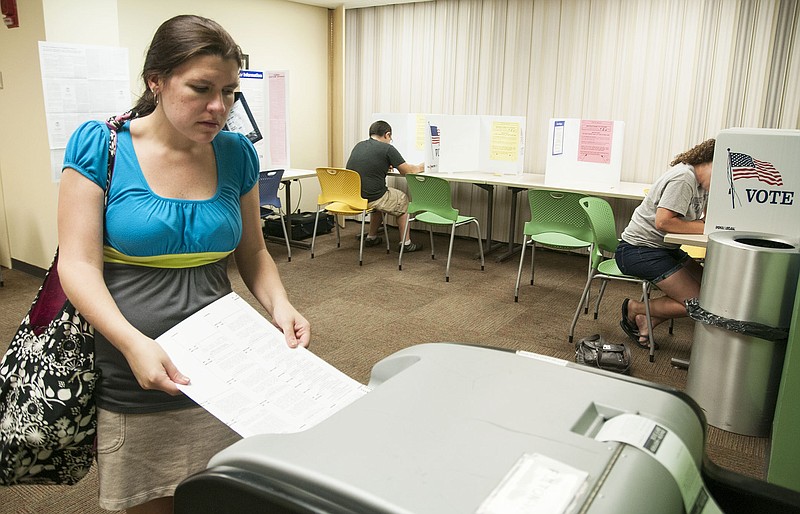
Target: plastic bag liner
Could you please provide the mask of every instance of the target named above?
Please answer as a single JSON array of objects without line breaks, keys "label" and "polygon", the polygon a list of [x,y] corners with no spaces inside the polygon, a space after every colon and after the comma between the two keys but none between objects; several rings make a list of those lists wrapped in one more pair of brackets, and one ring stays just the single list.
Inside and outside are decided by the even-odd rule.
[{"label": "plastic bag liner", "polygon": [[691,318],[696,321],[709,325],[714,326],[738,333],[770,341],[777,342],[787,341],[789,329],[772,327],[763,324],[726,318],[714,314],[704,309],[700,306],[697,298],[692,298],[685,301],[685,306]]}]

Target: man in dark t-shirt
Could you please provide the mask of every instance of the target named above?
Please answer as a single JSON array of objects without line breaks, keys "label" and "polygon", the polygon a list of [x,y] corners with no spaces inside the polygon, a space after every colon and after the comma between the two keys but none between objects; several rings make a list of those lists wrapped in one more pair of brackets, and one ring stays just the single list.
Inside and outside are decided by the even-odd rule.
[{"label": "man in dark t-shirt", "polygon": [[[370,220],[369,233],[365,241],[365,246],[374,246],[382,243],[382,238],[377,235],[383,220],[383,213],[391,214],[397,217],[398,229],[401,235],[406,234],[408,198],[404,192],[386,185],[386,176],[393,167],[402,175],[420,173],[424,172],[424,163],[416,165],[408,164],[392,144],[391,127],[386,121],[379,120],[373,123],[369,130],[369,139],[356,143],[346,164],[347,169],[356,171],[361,176],[361,196],[368,200],[368,205],[373,211]],[[411,252],[421,249],[423,245],[411,243],[410,233],[407,240],[399,243],[405,245],[403,253]]]}]

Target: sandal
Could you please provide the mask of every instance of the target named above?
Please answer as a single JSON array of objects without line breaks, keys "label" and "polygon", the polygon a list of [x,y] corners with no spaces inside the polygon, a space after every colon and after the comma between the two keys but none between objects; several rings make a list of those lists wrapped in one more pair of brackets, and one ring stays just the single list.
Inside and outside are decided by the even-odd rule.
[{"label": "sandal", "polygon": [[[649,339],[647,335],[640,334],[638,327],[636,324],[628,320],[628,306],[629,298],[625,298],[622,303],[622,317],[620,321],[620,326],[621,328],[635,344],[641,348],[649,350]],[[655,349],[659,348],[658,343],[654,342]]]},{"label": "sandal", "polygon": [[639,334],[639,330],[637,325],[633,322],[629,321],[628,314],[628,308],[629,298],[625,298],[622,303],[621,311],[622,315],[620,325],[627,335],[633,339],[638,339]]},{"label": "sandal", "polygon": [[[646,336],[639,336],[635,341],[636,345],[641,348],[647,350],[649,350],[649,338]],[[654,343],[654,347],[657,351],[659,349],[659,345],[655,340]],[[642,340],[641,339],[642,337],[646,339]]]},{"label": "sandal", "polygon": [[[638,347],[649,350],[649,339],[647,335],[641,335],[638,330],[634,331],[631,329],[630,322],[626,323],[626,319],[622,319],[620,322],[620,326],[622,329],[628,336]],[[654,345],[655,349],[659,349],[658,343],[654,341]]]},{"label": "sandal", "polygon": [[640,335],[637,329],[635,332],[631,327],[629,323],[624,318],[619,324],[621,328],[632,341],[639,344]]}]

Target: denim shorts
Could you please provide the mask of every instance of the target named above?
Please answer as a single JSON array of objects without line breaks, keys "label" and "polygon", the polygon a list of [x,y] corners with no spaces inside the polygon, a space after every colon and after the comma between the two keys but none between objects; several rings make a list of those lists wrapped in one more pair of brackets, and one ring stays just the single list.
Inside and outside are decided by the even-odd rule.
[{"label": "denim shorts", "polygon": [[632,245],[621,240],[615,254],[615,259],[620,270],[626,274],[646,279],[654,283],[661,281],[683,268],[690,258],[688,254],[679,248],[674,249],[639,246]]}]

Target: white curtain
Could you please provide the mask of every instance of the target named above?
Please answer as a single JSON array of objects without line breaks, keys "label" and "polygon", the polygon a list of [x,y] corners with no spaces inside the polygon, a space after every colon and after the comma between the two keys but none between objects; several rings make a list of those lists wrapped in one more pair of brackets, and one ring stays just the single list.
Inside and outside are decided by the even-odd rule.
[{"label": "white curtain", "polygon": [[[345,156],[356,142],[365,138],[372,112],[515,115],[527,117],[525,173],[544,173],[548,120],[554,116],[625,121],[622,181],[651,183],[663,173],[673,156],[729,127],[800,128],[800,7],[798,0],[436,0],[427,2],[347,10],[345,27]],[[479,189],[460,185],[459,208],[479,205],[486,194]],[[504,234],[503,220],[496,219],[495,234]],[[509,196],[499,195],[498,216]],[[621,205],[619,211],[636,207]]]}]

